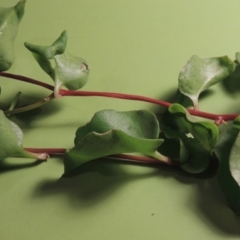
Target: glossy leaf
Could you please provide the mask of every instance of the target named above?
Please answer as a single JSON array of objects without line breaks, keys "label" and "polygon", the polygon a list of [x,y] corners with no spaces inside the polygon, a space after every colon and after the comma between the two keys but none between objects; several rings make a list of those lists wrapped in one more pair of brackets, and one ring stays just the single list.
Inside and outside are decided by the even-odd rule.
[{"label": "glossy leaf", "polygon": [[[235,141],[237,141],[239,146],[239,131],[238,129],[234,127],[229,123],[227,126],[220,126],[220,136],[219,141],[215,149],[215,153],[218,158],[220,162],[220,164],[218,174],[218,180],[221,187],[224,193],[231,208],[236,214],[240,215],[240,190],[239,185],[232,175],[230,168],[230,158],[232,158],[231,153],[232,155],[232,149],[234,145]],[[238,164],[236,166],[238,169]]]},{"label": "glossy leaf", "polygon": [[20,128],[14,123],[6,118],[3,112],[3,111],[0,110],[0,160],[4,159],[4,158],[16,156],[18,157],[22,157],[35,158],[35,156],[25,151],[22,146],[22,142],[23,134]]},{"label": "glossy leaf", "polygon": [[19,24],[24,14],[25,1],[20,1],[18,4],[13,7],[7,8],[0,8],[0,71],[5,71],[9,69],[12,65],[14,61],[14,42],[16,38],[18,30]]},{"label": "glossy leaf", "polygon": [[198,173],[202,172],[208,168],[210,161],[210,157],[218,139],[218,128],[213,123],[204,121],[200,121],[196,118],[190,115],[185,108],[178,104],[173,104],[168,108],[169,115],[170,115],[166,121],[161,124],[161,128],[167,138],[175,138],[179,139],[180,143],[179,157],[182,169],[190,173]]},{"label": "glossy leaf", "polygon": [[84,126],[79,128],[76,133],[75,143],[75,147],[65,154],[64,163],[66,175],[76,168],[91,160],[114,154],[139,152],[153,157],[162,161],[168,161],[169,159],[157,152],[157,148],[162,144],[163,140],[157,138],[159,134],[159,129],[158,122],[154,114],[147,111],[140,111],[118,112],[111,110],[106,110],[96,113],[90,122]]},{"label": "glossy leaf", "polygon": [[213,85],[221,81],[231,74],[235,69],[235,63],[226,56],[213,58],[203,59],[199,58],[199,57],[195,55],[191,57],[191,58],[185,67],[181,71],[178,78],[179,82],[179,89],[184,95],[189,97],[192,101],[195,109],[198,109],[198,100],[200,93],[207,89]]},{"label": "glossy leaf", "polygon": [[[82,88],[86,83],[88,79],[89,70],[86,62],[83,58],[76,57],[70,54],[65,51],[67,42],[67,34],[65,30],[58,39],[50,46],[44,46],[34,45],[29,43],[25,43],[25,45],[32,53],[34,57],[42,69],[52,78],[55,83],[55,90],[54,88],[55,97],[59,97],[59,91],[62,86],[64,86],[71,90],[76,90]],[[52,65],[50,60],[53,59],[55,63],[55,66]]]}]

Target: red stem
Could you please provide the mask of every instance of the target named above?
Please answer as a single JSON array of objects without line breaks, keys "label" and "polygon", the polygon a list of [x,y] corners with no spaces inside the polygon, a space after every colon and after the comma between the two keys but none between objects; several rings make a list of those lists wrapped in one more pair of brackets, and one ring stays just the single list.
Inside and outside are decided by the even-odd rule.
[{"label": "red stem", "polygon": [[[130,100],[134,100],[147,102],[159,105],[166,107],[169,107],[172,103],[167,102],[143,96],[128,94],[119,93],[107,92],[85,91],[73,91],[61,89],[60,91],[60,95],[65,96],[86,96],[84,97],[97,96],[115,98]],[[233,120],[240,115],[240,114],[214,114],[206,112],[191,109],[187,109],[190,114],[196,116],[205,118],[210,119],[216,121],[220,121],[220,123],[223,121],[231,121]],[[54,87],[48,84],[33,79],[18,75],[2,72],[0,72],[0,76],[1,76],[22,81],[37,85],[43,87],[52,91],[54,90]]]},{"label": "red stem", "polygon": [[12,79],[18,80],[29,83],[43,87],[52,91],[54,90],[54,87],[53,86],[43,82],[29,78],[24,76],[18,75],[13,74],[4,72],[0,72],[0,76],[1,76]]}]

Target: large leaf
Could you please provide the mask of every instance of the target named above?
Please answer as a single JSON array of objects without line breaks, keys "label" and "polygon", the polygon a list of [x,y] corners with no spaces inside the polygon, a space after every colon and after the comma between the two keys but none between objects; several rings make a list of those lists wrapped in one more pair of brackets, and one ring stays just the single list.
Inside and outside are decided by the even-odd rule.
[{"label": "large leaf", "polygon": [[[238,168],[239,164],[237,162],[240,160],[234,160],[236,155],[235,153],[236,147],[236,140],[239,146],[239,130],[233,126],[232,127],[230,123],[226,126],[220,126],[220,136],[219,141],[215,149],[216,156],[219,158],[220,164],[218,174],[218,180],[224,193],[231,208],[236,214],[240,215],[240,189],[239,185],[232,175],[231,171],[234,169],[237,169],[236,174],[238,172]],[[236,163],[230,164],[230,159]],[[235,144],[235,150],[231,150]],[[232,165],[231,170],[229,165]]]},{"label": "large leaf", "polygon": [[4,159],[4,158],[16,156],[18,157],[22,157],[35,158],[36,156],[24,150],[22,146],[22,142],[23,134],[20,128],[14,123],[6,118],[3,112],[3,111],[0,110],[0,160]]},{"label": "large leaf", "polygon": [[198,109],[198,100],[200,93],[207,89],[213,85],[221,81],[231,74],[235,69],[235,63],[226,56],[213,58],[203,59],[199,58],[199,57],[195,55],[191,57],[191,58],[186,65],[181,71],[178,78],[179,82],[179,90],[185,95],[189,97],[192,101],[194,105],[195,109]]},{"label": "large leaf", "polygon": [[0,8],[0,71],[5,71],[9,69],[12,65],[14,61],[14,42],[17,35],[19,24],[22,18],[24,13],[25,1],[20,1],[16,6],[8,8]]},{"label": "large leaf", "polygon": [[149,139],[139,138],[133,137],[125,133],[120,130],[112,130],[101,134],[94,132],[89,133],[78,142],[75,147],[65,154],[64,163],[65,171],[64,171],[66,175],[76,168],[85,163],[89,161],[114,154],[127,153],[133,153],[137,152],[145,154],[153,157],[162,161],[168,161],[169,159],[157,152],[157,148],[162,144],[163,140],[161,139]]},{"label": "large leaf", "polygon": [[75,147],[65,154],[64,163],[66,175],[79,166],[91,160],[114,154],[139,152],[153,157],[162,161],[169,161],[169,159],[157,152],[157,148],[162,144],[163,140],[157,138],[159,134],[159,126],[155,115],[150,112],[141,110],[142,111],[117,112],[113,110],[106,110],[96,113],[90,122],[84,126],[79,128],[76,133],[75,143]]},{"label": "large leaf", "polygon": [[[84,59],[74,56],[70,54],[65,51],[67,42],[67,32],[63,31],[59,38],[50,46],[44,46],[34,45],[29,43],[25,43],[25,45],[32,53],[34,57],[42,69],[52,78],[55,83],[55,90],[54,88],[55,97],[59,97],[59,91],[62,86],[64,86],[71,90],[76,90],[82,88],[86,83],[88,79],[89,70],[86,62]],[[55,66],[52,65],[51,60],[52,58],[55,62]]]},{"label": "large leaf", "polygon": [[216,145],[218,138],[218,128],[213,123],[204,121],[200,121],[196,118],[190,115],[185,108],[178,104],[173,104],[169,107],[168,111],[169,117],[165,116],[166,118],[161,124],[161,128],[167,138],[178,138],[180,142],[179,158],[181,165],[182,169],[188,172],[193,173],[198,173],[202,172],[208,168],[210,162],[210,158],[215,145]]}]

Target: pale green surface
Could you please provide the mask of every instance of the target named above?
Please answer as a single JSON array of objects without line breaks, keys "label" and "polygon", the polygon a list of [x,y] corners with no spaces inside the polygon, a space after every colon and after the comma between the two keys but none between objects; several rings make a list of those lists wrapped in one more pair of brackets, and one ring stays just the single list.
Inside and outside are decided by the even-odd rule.
[{"label": "pale green surface", "polygon": [[[236,217],[227,207],[224,199],[214,179],[197,179],[169,169],[157,169],[109,163],[91,165],[87,172],[71,179],[59,179],[63,171],[60,158],[54,158],[43,164],[32,168],[5,171],[0,173],[0,187],[1,191],[0,206],[1,226],[0,239],[15,240],[69,239],[99,240],[158,239],[164,240],[195,239],[240,239],[240,218]],[[202,58],[227,55],[232,59],[240,47],[240,26],[238,20],[240,5],[238,0],[199,1],[187,0],[178,1],[168,0],[124,0],[120,1],[104,0],[70,0],[66,1],[52,0],[45,1],[29,0],[26,5],[26,13],[21,23],[16,43],[16,61],[10,72],[25,75],[51,83],[49,77],[43,72],[23,45],[24,40],[42,45],[51,43],[64,29],[68,30],[68,50],[75,55],[79,55],[88,61],[90,69],[90,80],[84,89],[134,93],[159,98],[167,99],[175,90],[178,74],[191,55],[196,54]],[[74,133],[78,126],[89,121],[94,112],[107,108],[113,108],[122,111],[144,108],[158,112],[158,107],[149,104],[99,98],[84,98],[78,99],[68,98],[53,102],[26,124],[21,124],[25,133],[24,145],[28,147],[71,147],[73,143]],[[232,99],[221,86],[213,86],[210,91],[216,93],[217,99],[211,95],[200,102],[200,109],[218,112],[237,112],[238,101],[230,106]],[[49,91],[1,78],[1,84],[4,98],[11,99],[18,90],[23,90],[26,98],[39,98],[47,95]],[[0,6],[13,6],[17,1],[9,0],[0,0]],[[240,98],[237,92],[235,100]]]}]

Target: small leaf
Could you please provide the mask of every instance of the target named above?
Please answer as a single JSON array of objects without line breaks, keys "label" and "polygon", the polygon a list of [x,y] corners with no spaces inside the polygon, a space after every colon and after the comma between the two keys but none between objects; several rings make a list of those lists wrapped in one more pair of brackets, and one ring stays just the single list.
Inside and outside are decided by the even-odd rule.
[{"label": "small leaf", "polygon": [[[224,126],[220,125],[220,136],[219,141],[215,149],[215,153],[219,160],[220,164],[218,172],[218,180],[221,187],[224,193],[231,208],[236,214],[240,215],[240,189],[239,185],[232,175],[231,171],[230,170],[230,158],[233,146],[235,141],[239,142],[239,130],[235,128],[229,123],[228,125]],[[232,166],[233,170],[235,167]],[[238,169],[238,164],[236,166]]]},{"label": "small leaf", "polygon": [[17,35],[19,24],[22,18],[24,13],[25,1],[19,1],[19,2],[16,6],[8,8],[0,8],[0,71],[5,71],[9,69],[12,65],[14,61],[14,42]]},{"label": "small leaf", "polygon": [[0,160],[1,160],[8,157],[25,157],[32,158],[36,157],[34,156],[30,153],[25,151],[22,146],[22,142],[23,134],[20,128],[14,123],[6,118],[3,112],[3,111],[0,110]]},{"label": "small leaf", "polygon": [[[88,79],[89,70],[86,62],[84,59],[74,56],[70,54],[65,51],[67,42],[67,34],[65,30],[58,39],[50,46],[42,46],[34,45],[29,43],[25,43],[25,45],[32,53],[35,59],[43,70],[50,76],[55,83],[54,91],[55,97],[60,97],[59,92],[61,87],[64,86],[71,90],[76,90],[82,88],[86,83]],[[51,59],[55,60],[55,66],[52,66]]]},{"label": "small leaf", "polygon": [[65,174],[67,174],[79,166],[91,160],[114,154],[139,152],[163,161],[169,161],[169,159],[157,152],[157,148],[162,144],[163,139],[158,139],[159,131],[159,127],[158,122],[154,114],[148,111],[140,110],[141,111],[118,112],[111,110],[104,110],[95,114],[90,122],[77,130],[75,140],[75,147],[65,154],[64,162],[65,170]]},{"label": "small leaf", "polygon": [[190,173],[198,173],[202,172],[208,168],[210,162],[210,158],[213,150],[217,142],[218,138],[218,128],[213,123],[209,122],[200,121],[196,118],[190,115],[185,108],[178,104],[172,104],[165,115],[165,119],[161,123],[161,128],[167,138],[175,138],[179,139],[180,143],[179,156],[182,169]]},{"label": "small leaf", "polygon": [[221,81],[231,74],[235,69],[235,63],[226,56],[213,58],[203,59],[199,58],[199,57],[195,55],[191,57],[191,58],[185,67],[181,71],[178,78],[179,82],[179,90],[185,95],[189,97],[192,101],[195,109],[198,109],[198,100],[200,93],[207,89],[213,85]]}]

